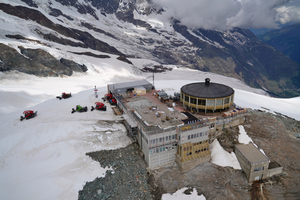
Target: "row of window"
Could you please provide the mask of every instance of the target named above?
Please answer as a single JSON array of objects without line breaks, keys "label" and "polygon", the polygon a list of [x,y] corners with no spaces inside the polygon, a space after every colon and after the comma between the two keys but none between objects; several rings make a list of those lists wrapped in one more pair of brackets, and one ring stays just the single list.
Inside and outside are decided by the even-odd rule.
[{"label": "row of window", "polygon": [[[195,154],[197,154],[203,151],[207,151],[208,149],[209,148],[205,148],[200,150],[195,151]],[[186,156],[192,155],[192,152],[188,152],[190,153],[186,153]]]},{"label": "row of window", "polygon": [[163,147],[151,149],[149,152],[151,154],[158,153],[168,150],[174,149],[176,147],[173,146],[171,147]]},{"label": "row of window", "polygon": [[152,144],[166,141],[170,141],[172,138],[174,140],[176,138],[175,135],[170,135],[168,136],[162,137],[150,140],[150,144]]},{"label": "row of window", "polygon": [[184,96],[184,100],[187,102],[190,102],[191,104],[195,104],[205,106],[213,106],[217,105],[215,106],[223,105],[223,100],[224,100],[224,104],[228,104],[230,100],[231,97],[228,97],[224,99],[217,99],[215,100],[216,99],[210,100],[198,99],[198,104],[197,103],[197,99],[192,97],[191,98],[188,96]]},{"label": "row of window", "polygon": [[204,132],[202,132],[195,134],[197,133],[186,136],[188,137],[184,136],[182,138],[183,141],[186,140],[186,137],[188,141],[189,140],[200,137],[205,136],[208,134],[208,131]]},{"label": "row of window", "polygon": [[[184,146],[183,151],[187,151],[192,150],[192,146],[187,146],[189,147],[185,147]],[[201,142],[193,144],[195,146],[197,144],[201,144]],[[205,140],[205,142],[206,142],[206,141]],[[204,143],[204,142],[203,141],[203,143]],[[195,153],[196,153],[196,152],[195,151]]]}]

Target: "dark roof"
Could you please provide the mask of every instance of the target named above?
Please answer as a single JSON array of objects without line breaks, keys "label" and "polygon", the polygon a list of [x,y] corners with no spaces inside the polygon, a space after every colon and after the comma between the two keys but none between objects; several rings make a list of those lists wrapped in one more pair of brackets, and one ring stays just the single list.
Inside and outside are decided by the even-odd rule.
[{"label": "dark roof", "polygon": [[181,92],[187,94],[187,95],[202,98],[220,98],[230,96],[233,94],[234,94],[234,90],[230,87],[222,84],[207,82],[208,81],[204,82],[201,82],[193,83],[185,85],[181,88]]}]

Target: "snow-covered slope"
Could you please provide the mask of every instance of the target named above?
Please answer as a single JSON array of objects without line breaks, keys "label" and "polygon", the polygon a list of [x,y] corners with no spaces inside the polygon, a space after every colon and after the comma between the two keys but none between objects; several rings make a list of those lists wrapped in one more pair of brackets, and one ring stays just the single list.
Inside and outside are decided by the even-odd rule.
[{"label": "snow-covered slope", "polygon": [[[61,78],[41,78],[17,72],[12,72],[1,73],[1,91],[0,108],[1,112],[0,119],[0,156],[0,192],[0,199],[30,199],[34,198],[41,199],[76,199],[78,191],[82,188],[85,182],[92,180],[105,172],[99,165],[85,156],[86,152],[123,147],[130,143],[124,127],[117,122],[120,118],[114,115],[112,110],[109,106],[106,112],[97,111],[71,114],[71,109],[78,104],[89,107],[101,99],[96,99],[94,95],[95,84],[99,90],[99,98],[107,92],[106,84],[146,78],[152,83],[152,73],[135,74],[136,70],[129,65],[125,65],[118,73],[116,67],[119,62],[112,58],[102,63],[92,59],[83,57],[93,68],[88,74]],[[173,70],[155,75],[154,83],[157,89],[164,89],[167,93],[172,94],[179,91],[181,86],[187,83],[203,80],[208,77],[214,82],[219,82],[235,88],[235,101],[238,105],[246,107],[259,108],[263,107],[300,119],[300,98],[286,99],[276,99],[265,95],[263,91],[251,88],[238,80],[214,74],[178,68],[173,66],[169,66]],[[213,145],[214,163],[223,166],[235,166],[232,155],[228,155],[217,145]],[[39,112],[36,118],[20,121],[19,118],[23,111],[28,108]],[[72,92],[72,98],[61,100],[54,98],[62,92]],[[135,66],[142,66],[154,61],[134,59]],[[99,73],[103,68],[108,69],[104,74]],[[222,152],[223,158],[218,157]]]},{"label": "snow-covered slope", "polygon": [[[121,0],[94,1],[90,0],[85,1],[43,0],[32,0],[28,1],[16,0],[1,0],[0,5],[0,44],[8,45],[20,52],[20,47],[45,50],[58,59],[63,58],[72,60],[80,64],[86,64],[77,59],[77,53],[89,52],[96,55],[105,54],[125,55],[131,62],[133,58],[149,59],[162,64],[175,64],[181,67],[186,66],[204,71],[208,71],[240,79],[250,85],[260,88],[265,88],[276,94],[284,96],[297,96],[299,87],[297,81],[299,74],[300,65],[290,60],[259,40],[248,29],[233,28],[229,30],[213,30],[199,29],[195,30],[188,27],[163,11],[149,0],[137,0],[133,1]],[[6,60],[0,64],[0,70],[5,70],[13,65]],[[6,56],[0,54],[1,60]]]},{"label": "snow-covered slope", "polygon": [[[28,48],[40,48],[50,53],[57,59],[66,58],[85,65],[89,70],[84,73],[76,73],[69,77],[38,77],[14,71],[0,72],[0,199],[76,199],[78,191],[82,188],[86,181],[90,181],[103,174],[105,170],[85,155],[86,152],[124,147],[130,143],[123,125],[118,124],[119,117],[115,116],[109,106],[106,112],[91,111],[71,114],[71,109],[78,104],[89,107],[99,100],[95,98],[93,89],[95,85],[99,90],[99,97],[103,96],[107,89],[105,85],[113,83],[136,80],[144,78],[152,83],[152,73],[146,73],[139,70],[147,66],[159,65],[158,58],[146,52],[152,51],[154,46],[171,47],[175,44],[181,44],[176,51],[192,55],[198,48],[194,47],[187,39],[173,29],[167,21],[162,21],[153,15],[145,19],[150,24],[155,27],[159,34],[117,19],[115,15],[109,14],[103,15],[98,11],[99,20],[88,14],[78,14],[74,7],[61,6],[58,2],[52,1],[51,7],[63,10],[64,14],[73,17],[72,23],[63,16],[55,17],[48,14],[48,4],[41,0],[37,9],[54,22],[67,27],[89,32],[96,38],[101,38],[125,54],[151,59],[130,59],[133,65],[118,60],[116,55],[108,54],[110,58],[102,59],[84,55],[78,55],[70,52],[90,52],[98,55],[100,51],[63,45],[43,39],[35,30],[45,33],[53,33],[62,38],[74,41],[73,39],[41,26],[31,20],[22,20],[0,11],[0,42],[8,45],[19,51],[18,45]],[[271,98],[262,90],[251,88],[241,81],[236,79],[210,73],[182,68],[172,65],[166,65],[171,71],[156,73],[154,83],[157,89],[163,89],[170,94],[178,92],[183,85],[191,82],[202,81],[206,78],[210,78],[212,82],[216,82],[228,85],[235,89],[235,103],[240,106],[258,109],[267,109],[281,113],[300,120],[300,98],[284,99]],[[20,122],[19,117],[26,108],[38,111],[37,117]],[[117,38],[110,37],[106,34],[91,30],[81,25],[81,22],[87,22],[112,34]],[[10,40],[5,34],[20,34],[30,39],[41,41],[42,43],[25,40]],[[28,7],[22,0],[2,0],[1,2]],[[64,100],[55,99],[63,92],[71,92],[74,97]],[[210,40],[206,42],[212,44],[216,47],[221,45]],[[143,19],[142,15],[135,13],[135,18]],[[201,40],[206,37],[201,36]]]}]

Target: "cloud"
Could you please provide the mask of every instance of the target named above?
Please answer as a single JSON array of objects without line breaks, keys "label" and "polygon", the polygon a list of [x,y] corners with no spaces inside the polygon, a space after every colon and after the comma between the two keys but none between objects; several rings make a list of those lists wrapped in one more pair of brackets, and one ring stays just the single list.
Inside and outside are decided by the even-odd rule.
[{"label": "cloud", "polygon": [[300,22],[300,0],[184,0],[153,0],[153,3],[164,8],[166,11],[165,16],[174,17],[179,20],[185,25],[192,29],[204,28],[207,29],[216,29],[220,30],[229,29],[233,27],[252,28],[278,28],[279,23],[283,24],[291,22]]}]

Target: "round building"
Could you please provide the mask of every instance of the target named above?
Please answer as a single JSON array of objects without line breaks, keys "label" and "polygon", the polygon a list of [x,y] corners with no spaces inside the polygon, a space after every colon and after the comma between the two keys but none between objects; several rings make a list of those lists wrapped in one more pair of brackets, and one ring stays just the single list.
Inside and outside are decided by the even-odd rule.
[{"label": "round building", "polygon": [[184,107],[188,110],[195,112],[206,113],[220,113],[228,110],[233,103],[234,99],[234,91],[231,87],[221,84],[215,83],[211,83],[209,78],[205,78],[205,82],[201,82],[193,83],[185,85],[181,88],[181,92],[180,97]]}]

